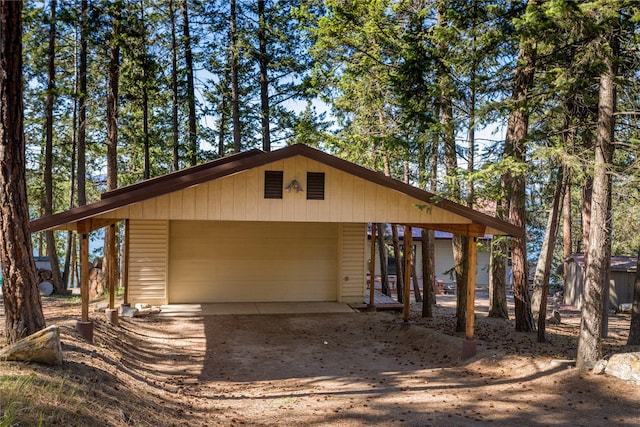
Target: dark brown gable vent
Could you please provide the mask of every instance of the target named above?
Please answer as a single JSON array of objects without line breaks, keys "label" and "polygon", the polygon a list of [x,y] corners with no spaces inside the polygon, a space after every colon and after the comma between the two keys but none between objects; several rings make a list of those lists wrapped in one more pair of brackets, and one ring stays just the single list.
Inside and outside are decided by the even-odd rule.
[{"label": "dark brown gable vent", "polygon": [[282,199],[283,195],[283,171],[265,171],[264,190],[264,199]]},{"label": "dark brown gable vent", "polygon": [[325,188],[325,173],[321,172],[307,172],[307,200],[324,200]]}]

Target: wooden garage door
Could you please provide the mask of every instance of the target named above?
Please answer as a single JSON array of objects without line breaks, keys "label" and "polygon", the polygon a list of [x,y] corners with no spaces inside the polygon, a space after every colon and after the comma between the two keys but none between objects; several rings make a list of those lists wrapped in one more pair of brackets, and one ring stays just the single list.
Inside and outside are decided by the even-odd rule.
[{"label": "wooden garage door", "polygon": [[195,221],[171,221],[170,230],[169,303],[229,302],[316,301],[336,301],[337,295],[338,225],[313,223],[278,223]]}]

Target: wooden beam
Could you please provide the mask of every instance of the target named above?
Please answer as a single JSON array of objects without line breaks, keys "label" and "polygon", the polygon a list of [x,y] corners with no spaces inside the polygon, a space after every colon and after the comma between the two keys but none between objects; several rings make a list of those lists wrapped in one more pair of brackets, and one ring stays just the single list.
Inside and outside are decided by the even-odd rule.
[{"label": "wooden beam", "polygon": [[410,315],[410,287],[411,277],[412,251],[412,230],[411,226],[405,226],[404,233],[404,244],[405,266],[404,277],[403,275],[404,282],[402,285],[404,290],[403,295],[403,318],[404,322],[408,322]]},{"label": "wooden beam", "polygon": [[375,252],[376,230],[376,224],[371,222],[371,255],[369,269],[370,267],[370,273],[369,306],[372,307],[375,305]]},{"label": "wooden beam", "polygon": [[74,228],[78,233],[83,234],[88,234],[100,228],[104,228],[116,223],[122,219],[109,219],[91,218],[89,219],[83,220],[76,223]]},{"label": "wooden beam", "polygon": [[80,260],[81,282],[81,318],[82,322],[89,322],[89,267],[88,247],[89,245],[87,232],[81,235],[80,248]]},{"label": "wooden beam", "polygon": [[477,237],[484,237],[486,232],[486,227],[483,225],[474,223],[468,224],[437,224],[428,223],[430,224],[418,223],[410,223],[405,225],[417,228],[448,232],[459,235]]},{"label": "wooden beam", "polygon": [[129,219],[125,219],[124,236],[123,253],[122,257],[123,273],[122,281],[123,279],[124,297],[124,305],[129,305],[129,284],[128,280],[129,270],[129,256],[130,234],[130,226]]},{"label": "wooden beam", "polygon": [[474,336],[475,297],[476,275],[477,243],[477,239],[474,237],[470,237],[468,242],[467,253],[468,270],[467,281],[467,296],[466,319],[466,338],[469,340],[473,340]]},{"label": "wooden beam", "polygon": [[109,252],[107,255],[109,258],[108,267],[108,271],[109,301],[109,309],[114,309],[115,301],[115,292],[116,270],[116,228],[115,224],[111,224],[108,229]]}]

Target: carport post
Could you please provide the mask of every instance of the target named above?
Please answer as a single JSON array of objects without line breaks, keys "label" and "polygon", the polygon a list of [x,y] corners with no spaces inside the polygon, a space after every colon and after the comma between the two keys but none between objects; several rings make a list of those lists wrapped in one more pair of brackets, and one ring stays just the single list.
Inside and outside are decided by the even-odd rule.
[{"label": "carport post", "polygon": [[128,284],[129,264],[129,252],[130,238],[129,240],[130,226],[129,219],[125,219],[124,234],[124,239],[122,259],[122,279],[124,291],[123,306],[129,306],[129,288]]},{"label": "carport post", "polygon": [[89,320],[89,268],[90,270],[88,255],[88,235],[90,228],[85,225],[87,224],[78,224],[78,231],[81,235],[80,244],[80,276],[81,298],[81,320],[76,322],[76,329],[81,336],[89,343],[93,343],[93,322]]},{"label": "carport post", "polygon": [[468,273],[467,280],[467,295],[466,318],[466,339],[463,343],[462,354],[462,358],[466,359],[476,354],[476,344],[473,340],[474,336],[475,296],[476,274],[477,242],[477,238],[474,236],[468,236],[467,255],[467,269]]},{"label": "carport post", "polygon": [[81,298],[81,318],[82,322],[89,322],[89,273],[88,242],[88,234],[84,232],[81,236],[80,247],[80,254]]},{"label": "carport post", "polygon": [[114,309],[115,301],[115,292],[116,270],[116,228],[115,223],[109,226],[109,239],[110,243],[109,248],[109,253],[105,255],[109,257],[108,271],[109,293],[109,309]]},{"label": "carport post", "polygon": [[410,293],[411,273],[412,257],[413,253],[412,248],[412,227],[408,226],[405,226],[404,233],[404,245],[405,265],[403,289],[404,289],[403,296],[403,321],[408,323],[410,315]]},{"label": "carport post", "polygon": [[369,267],[370,269],[370,275],[369,306],[370,308],[375,307],[375,254],[376,227],[376,223],[371,223],[371,254]]},{"label": "carport post", "polygon": [[118,325],[118,310],[114,308],[115,303],[116,281],[116,225],[117,224],[113,223],[109,225],[108,231],[109,247],[108,245],[109,253],[104,255],[108,256],[108,270],[107,275],[109,290],[109,307],[105,312],[106,317],[108,322],[114,325]]},{"label": "carport post", "polygon": [[474,336],[474,326],[475,304],[476,269],[477,249],[477,238],[469,236],[467,259],[468,263],[467,291],[466,324],[466,338],[469,340],[473,340]]}]

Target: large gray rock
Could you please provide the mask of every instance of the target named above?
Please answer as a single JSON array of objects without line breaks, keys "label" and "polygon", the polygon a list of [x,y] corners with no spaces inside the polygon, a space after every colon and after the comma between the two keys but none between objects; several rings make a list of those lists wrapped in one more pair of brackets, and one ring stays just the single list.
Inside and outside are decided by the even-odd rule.
[{"label": "large gray rock", "polygon": [[0,350],[0,360],[6,360],[42,363],[52,365],[58,365],[62,364],[63,358],[60,340],[60,334],[58,326],[52,325]]},{"label": "large gray rock", "polygon": [[634,383],[640,386],[640,352],[634,353],[626,353],[616,354],[612,356],[606,366],[605,373]]}]

